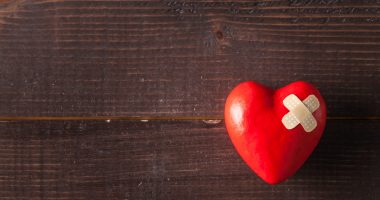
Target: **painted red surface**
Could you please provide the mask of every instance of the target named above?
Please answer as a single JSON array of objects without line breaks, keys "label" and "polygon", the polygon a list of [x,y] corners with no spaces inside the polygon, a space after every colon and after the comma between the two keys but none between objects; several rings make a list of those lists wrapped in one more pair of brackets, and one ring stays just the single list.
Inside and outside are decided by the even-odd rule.
[{"label": "painted red surface", "polygon": [[[235,87],[229,95],[226,102],[225,109],[225,121],[227,130],[234,145],[240,155],[243,159],[258,176],[268,183],[273,184],[280,183],[296,172],[310,155],[318,143],[323,133],[326,121],[326,107],[325,102],[317,89],[310,84],[302,81],[292,83],[282,88],[275,90],[254,82],[250,81],[242,83]],[[289,130],[282,124],[281,120],[284,115],[290,111],[283,105],[283,99],[291,94],[295,94],[302,102],[309,95],[314,94],[320,102],[320,106],[313,114],[317,121],[317,127],[310,133],[305,132],[303,128],[300,124],[293,129]]]}]

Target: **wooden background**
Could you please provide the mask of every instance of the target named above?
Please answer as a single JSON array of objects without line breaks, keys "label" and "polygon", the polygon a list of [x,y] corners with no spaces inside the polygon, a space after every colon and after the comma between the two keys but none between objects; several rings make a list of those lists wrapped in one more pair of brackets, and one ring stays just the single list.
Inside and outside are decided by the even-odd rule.
[{"label": "wooden background", "polygon": [[[190,2],[186,1],[46,0],[0,0],[0,199],[229,199],[311,199],[354,199],[373,200],[380,199],[380,2],[373,0],[254,0]],[[300,79],[316,84],[327,101],[329,117],[326,130],[319,146],[298,173],[280,185],[270,186],[261,181],[244,163],[236,153],[227,135],[222,119],[225,97],[238,82],[254,80],[275,88]]]}]

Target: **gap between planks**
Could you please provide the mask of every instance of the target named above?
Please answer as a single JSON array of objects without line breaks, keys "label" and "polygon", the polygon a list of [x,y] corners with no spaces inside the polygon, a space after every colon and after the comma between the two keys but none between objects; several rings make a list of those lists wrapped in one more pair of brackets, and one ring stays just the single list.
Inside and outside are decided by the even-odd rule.
[{"label": "gap between planks", "polygon": [[[174,120],[184,120],[188,121],[195,120],[224,120],[223,116],[0,116],[0,121],[77,121],[75,120],[82,121],[87,121],[91,120],[98,121],[116,120],[133,121],[144,121],[153,120],[157,121]],[[380,116],[356,117],[346,117],[327,117],[327,120],[380,120]]]}]

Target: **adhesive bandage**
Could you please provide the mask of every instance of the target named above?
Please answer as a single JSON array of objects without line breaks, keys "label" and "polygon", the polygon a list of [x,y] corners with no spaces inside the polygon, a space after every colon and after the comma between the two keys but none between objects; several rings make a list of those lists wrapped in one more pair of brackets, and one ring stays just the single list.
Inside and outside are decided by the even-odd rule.
[{"label": "adhesive bandage", "polygon": [[306,132],[310,132],[314,130],[317,126],[317,122],[312,113],[318,109],[320,105],[318,100],[316,96],[314,95],[310,95],[305,99],[302,101],[295,95],[293,94],[288,95],[283,101],[284,106],[290,111],[282,117],[282,122],[287,129],[291,129],[295,128],[300,123]]}]

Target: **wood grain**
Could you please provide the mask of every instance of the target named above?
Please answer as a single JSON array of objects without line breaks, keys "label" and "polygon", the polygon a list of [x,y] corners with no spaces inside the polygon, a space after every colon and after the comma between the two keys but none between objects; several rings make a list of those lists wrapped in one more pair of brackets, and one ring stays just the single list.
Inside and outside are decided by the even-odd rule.
[{"label": "wood grain", "polygon": [[329,115],[333,117],[378,117],[380,113],[380,78],[380,17],[380,4],[375,1],[300,0],[282,1],[239,1],[235,2],[217,1],[193,2],[171,1],[83,1],[44,0],[40,1],[4,1],[0,7],[0,104],[0,116],[222,116],[224,101],[228,93],[237,83],[248,80],[254,80],[275,88],[302,79],[315,84],[326,98]]},{"label": "wood grain", "polygon": [[[380,150],[380,58],[380,2],[373,0],[260,0],[216,1],[210,0],[199,2],[177,1],[51,0],[0,0],[0,199],[227,199],[263,199],[267,200],[290,199],[319,200],[331,199],[358,200],[379,200],[380,166],[379,156]],[[222,119],[225,98],[235,85],[245,80],[254,80],[275,88],[280,87],[296,80],[309,81],[317,86],[327,101],[329,118],[326,132],[316,150],[298,173],[282,184],[273,187],[264,183],[241,161],[231,143],[222,123],[203,123],[202,119]]]},{"label": "wood grain", "polygon": [[380,124],[374,121],[356,121],[349,123],[342,121],[329,121],[325,134],[316,150],[297,174],[282,184],[275,186],[270,186],[259,179],[245,164],[236,153],[229,139],[222,122],[218,124],[207,124],[203,122],[185,121],[137,122],[113,121],[47,121],[43,122],[0,122],[0,199],[227,199],[293,199],[316,200],[320,199],[375,200],[379,197],[378,189],[380,181],[379,167],[380,139],[378,132]]}]

